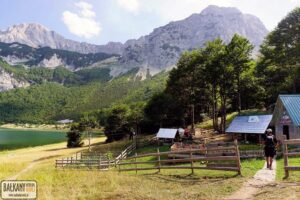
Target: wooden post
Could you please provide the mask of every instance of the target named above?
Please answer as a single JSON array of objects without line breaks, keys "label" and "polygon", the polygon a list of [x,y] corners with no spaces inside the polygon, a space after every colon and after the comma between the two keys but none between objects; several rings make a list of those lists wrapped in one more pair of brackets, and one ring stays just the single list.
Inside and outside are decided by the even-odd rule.
[{"label": "wooden post", "polygon": [[107,167],[109,171],[110,168],[110,159],[108,155],[107,157],[107,162],[108,166]]},{"label": "wooden post", "polygon": [[101,165],[102,160],[101,155],[100,153],[99,164],[99,168],[101,171],[102,167],[102,163]]},{"label": "wooden post", "polygon": [[161,166],[160,157],[160,152],[158,147],[157,149],[157,156],[158,166],[158,170],[159,174],[160,172],[161,168],[160,170]]},{"label": "wooden post", "polygon": [[137,162],[136,164],[137,161],[136,156],[137,158],[137,153],[135,153],[135,165],[136,175],[137,173]]},{"label": "wooden post", "polygon": [[236,153],[236,159],[238,170],[238,174],[241,175],[241,168],[240,155],[238,145],[237,139],[235,139],[234,142]]},{"label": "wooden post", "polygon": [[283,140],[284,150],[284,154],[283,152],[284,158],[284,165],[285,177],[284,177],[285,179],[289,177],[289,172],[287,168],[288,166],[288,146],[286,142],[285,143],[286,138],[285,134],[283,137],[284,141]]},{"label": "wooden post", "polygon": [[[194,174],[194,163],[193,163],[193,154],[192,151],[190,152],[190,158],[191,160],[190,161],[191,161],[191,172],[192,172],[192,174]],[[192,150],[192,149],[191,149]]]},{"label": "wooden post", "polygon": [[[208,157],[208,151],[207,148],[208,150],[207,144],[208,142],[206,138],[204,140],[205,156],[206,157]],[[208,164],[208,161],[205,161],[206,164]]]},{"label": "wooden post", "polygon": [[261,146],[262,142],[262,138],[260,133],[259,135],[259,143]]},{"label": "wooden post", "polygon": [[119,174],[121,171],[121,167],[120,163],[121,165],[122,155],[119,159],[118,163],[119,169]]}]

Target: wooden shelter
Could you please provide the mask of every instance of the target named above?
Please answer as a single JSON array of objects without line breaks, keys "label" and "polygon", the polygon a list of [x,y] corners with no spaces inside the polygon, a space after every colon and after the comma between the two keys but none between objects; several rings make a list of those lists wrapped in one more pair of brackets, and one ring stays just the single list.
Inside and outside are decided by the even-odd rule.
[{"label": "wooden shelter", "polygon": [[298,95],[279,95],[278,99],[277,100],[271,123],[271,125],[275,127],[275,132],[277,139],[281,140],[285,139],[283,137],[284,134],[286,137],[286,139],[299,139],[300,137],[300,94],[296,94]]},{"label": "wooden shelter", "polygon": [[164,142],[169,142],[173,143],[175,139],[180,137],[179,134],[178,129],[162,128],[160,128],[156,136],[157,139]]},{"label": "wooden shelter", "polygon": [[236,116],[229,126],[226,130],[226,133],[236,134],[240,134],[244,136],[246,142],[247,140],[247,136],[252,135],[250,136],[255,136],[256,139],[258,135],[259,143],[261,140],[261,136],[264,135],[266,130],[269,126],[270,122],[272,118],[272,115],[254,115],[250,116]]}]

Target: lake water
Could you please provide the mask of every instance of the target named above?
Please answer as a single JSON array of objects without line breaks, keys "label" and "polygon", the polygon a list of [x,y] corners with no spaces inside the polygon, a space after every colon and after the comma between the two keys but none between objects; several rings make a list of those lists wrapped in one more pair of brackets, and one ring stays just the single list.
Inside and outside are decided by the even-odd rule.
[{"label": "lake water", "polygon": [[66,134],[62,132],[50,131],[25,130],[9,129],[0,129],[0,150],[16,149],[20,148],[29,147],[39,146],[49,144],[57,143],[61,142],[66,141]]}]

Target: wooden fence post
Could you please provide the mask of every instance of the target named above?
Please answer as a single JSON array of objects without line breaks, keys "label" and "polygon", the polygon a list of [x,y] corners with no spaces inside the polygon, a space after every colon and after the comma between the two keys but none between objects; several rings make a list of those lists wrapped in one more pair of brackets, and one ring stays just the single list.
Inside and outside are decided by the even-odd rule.
[{"label": "wooden fence post", "polygon": [[158,170],[159,174],[160,172],[161,168],[160,170],[161,166],[160,157],[160,152],[158,147],[157,149],[157,156],[158,166]]},{"label": "wooden fence post", "polygon": [[136,164],[137,161],[136,156],[137,158],[137,153],[135,153],[135,165],[136,175],[137,173],[137,162]]},{"label": "wooden fence post", "polygon": [[107,167],[109,171],[110,167],[110,158],[111,157],[107,156],[108,163],[108,167]]},{"label": "wooden fence post", "polygon": [[237,139],[234,140],[234,141],[236,153],[236,159],[238,170],[238,174],[241,175],[241,168],[240,155],[238,145]]},{"label": "wooden fence post", "polygon": [[192,150],[191,148],[190,155],[191,167],[191,171],[193,175],[194,173],[194,169],[193,156]]},{"label": "wooden fence post", "polygon": [[285,137],[283,142],[284,146],[284,154],[283,152],[284,158],[284,165],[285,177],[283,178],[288,178],[289,176],[289,172],[287,168],[288,166],[288,146],[286,142],[285,144]]},{"label": "wooden fence post", "polygon": [[119,173],[121,172],[121,164],[122,156],[118,159],[118,163]]}]

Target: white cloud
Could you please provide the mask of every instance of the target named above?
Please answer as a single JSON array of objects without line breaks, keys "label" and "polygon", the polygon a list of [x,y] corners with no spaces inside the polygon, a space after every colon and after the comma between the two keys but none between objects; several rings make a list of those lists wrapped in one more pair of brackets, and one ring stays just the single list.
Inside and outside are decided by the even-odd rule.
[{"label": "white cloud", "polygon": [[138,12],[140,7],[140,3],[139,0],[118,0],[118,5],[125,9],[126,10],[133,13],[137,13]]},{"label": "white cloud", "polygon": [[91,38],[100,34],[101,30],[102,30],[99,22],[97,22],[95,18],[96,14],[93,10],[93,6],[90,4],[82,1],[80,2],[75,3],[75,5],[78,9],[76,13],[69,11],[64,11],[62,15],[62,19],[63,21],[66,25],[71,33],[77,36],[86,38],[87,39]]}]

